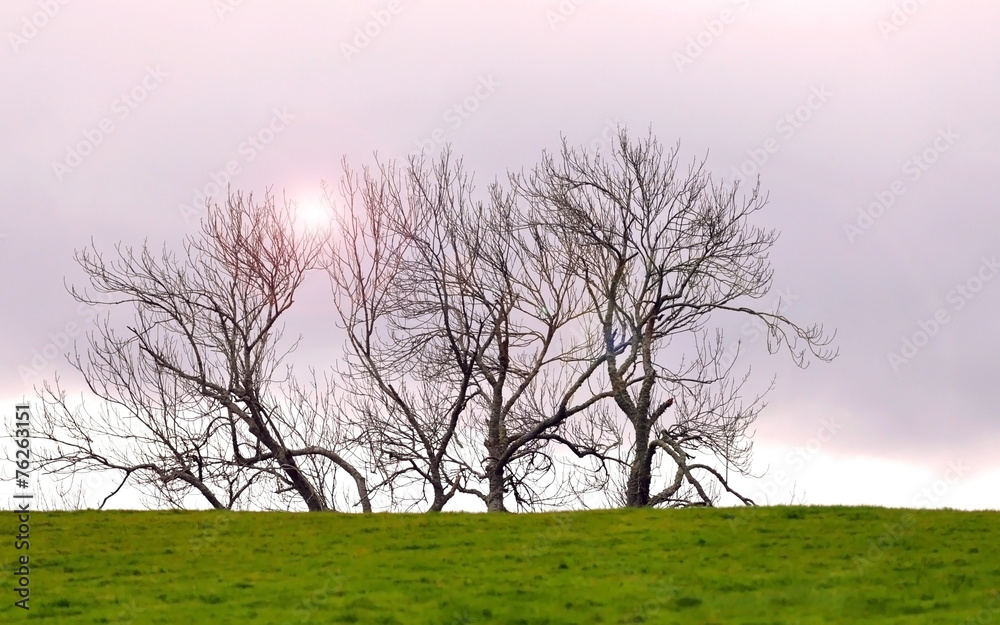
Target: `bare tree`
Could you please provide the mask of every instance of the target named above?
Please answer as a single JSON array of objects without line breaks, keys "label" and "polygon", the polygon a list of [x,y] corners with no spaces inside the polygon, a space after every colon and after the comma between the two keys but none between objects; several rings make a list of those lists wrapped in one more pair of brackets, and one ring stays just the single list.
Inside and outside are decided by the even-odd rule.
[{"label": "bare tree", "polygon": [[552,502],[540,479],[553,469],[549,440],[570,418],[599,402],[604,395],[587,392],[584,402],[575,402],[580,388],[601,367],[603,353],[573,337],[573,325],[582,314],[583,297],[557,240],[529,228],[521,199],[493,182],[482,200],[474,198],[474,184],[447,151],[433,165],[414,159],[403,174],[389,164],[374,174],[366,171],[361,185],[350,181],[345,188],[347,221],[333,279],[341,298],[340,318],[348,329],[352,384],[373,439],[373,456],[380,458],[386,475],[411,474],[430,489],[431,510],[439,510],[457,491],[479,497],[490,511],[506,510],[505,495],[521,508]]},{"label": "bare tree", "polygon": [[510,494],[518,507],[533,507],[552,502],[543,493],[541,477],[550,475],[553,467],[549,441],[571,418],[590,409],[609,394],[580,392],[602,364],[606,356],[578,335],[577,320],[586,313],[586,303],[566,249],[546,233],[532,226],[522,197],[497,182],[490,184],[485,200],[472,201],[472,182],[446,152],[432,169],[413,161],[410,168],[410,219],[403,230],[418,251],[418,262],[412,264],[408,279],[424,326],[433,330],[420,337],[457,362],[470,363],[478,390],[470,406],[470,424],[482,441],[477,465],[469,462],[465,467],[484,487],[459,487],[483,500],[488,511],[506,511],[505,494]]},{"label": "bare tree", "polygon": [[[713,315],[729,312],[761,319],[768,331],[768,349],[773,353],[785,345],[798,366],[807,365],[807,353],[825,362],[836,356],[821,326],[799,327],[777,311],[763,311],[752,305],[771,288],[772,271],[766,254],[777,238],[775,232],[753,227],[749,218],[767,203],[757,186],[742,196],[738,184],[715,183],[700,162],[680,170],[677,147],[666,153],[653,136],[633,142],[622,128],[609,156],[573,149],[564,142],[559,159],[548,154],[529,175],[515,176],[516,185],[535,203],[538,224],[557,236],[564,247],[579,250],[585,259],[575,265],[596,319],[592,326],[604,348],[606,382],[619,413],[628,425],[631,444],[624,457],[605,455],[607,461],[626,468],[620,502],[627,506],[713,505],[720,487],[747,504],[753,503],[729,487],[727,470],[748,473],[751,445],[746,433],[763,406],[759,395],[744,405],[741,393],[745,379],[733,379],[733,364],[725,362],[722,336],[706,330]],[[666,484],[653,491],[655,468],[668,464]],[[622,433],[612,432],[604,421],[603,434],[620,442]],[[592,450],[600,432],[586,440],[585,449]],[[560,441],[577,451],[581,443],[568,439]]]},{"label": "bare tree", "polygon": [[[395,501],[406,509],[429,500],[429,511],[440,511],[454,497],[465,477],[450,452],[459,435],[460,420],[476,390],[471,357],[460,351],[442,355],[426,338],[427,327],[420,328],[418,319],[426,312],[426,305],[412,298],[416,250],[398,226],[410,218],[406,182],[392,164],[353,173],[345,161],[338,199],[327,190],[327,198],[338,216],[339,236],[334,240],[330,272],[340,324],[347,332],[346,355],[339,372],[345,390],[343,402],[351,408],[351,418],[365,434],[361,437]],[[451,319],[446,314],[442,319],[446,325]]]},{"label": "bare tree", "polygon": [[282,341],[282,321],[308,271],[325,266],[325,235],[295,231],[291,205],[278,206],[268,193],[261,204],[236,193],[222,206],[211,206],[198,236],[188,237],[181,258],[165,249],[157,258],[144,244],[141,250],[118,246],[116,259],[108,262],[94,246],[77,254],[77,260],[89,277],[92,291],[70,289],[77,301],[133,312],[124,332],[117,330],[109,315],[89,339],[89,349],[72,362],[101,406],[95,412],[83,404],[71,405],[57,381],[40,390],[45,407],[43,436],[53,443],[45,465],[53,470],[74,471],[113,469],[122,472],[121,488],[130,478],[160,501],[179,506],[193,489],[215,508],[233,507],[250,493],[252,505],[261,505],[264,486],[270,488],[276,501],[290,507],[297,501],[311,511],[330,509],[331,497],[324,491],[330,463],[353,477],[362,509],[370,511],[369,492],[362,474],[338,451],[337,426],[305,399],[309,396],[281,365],[298,343]]},{"label": "bare tree", "polygon": [[[199,235],[188,239],[183,256],[117,247],[117,259],[108,261],[92,246],[76,256],[95,292],[71,290],[79,301],[133,313],[122,331],[109,312],[74,365],[99,403],[97,410],[69,401],[58,380],[42,389],[48,468],[73,474],[98,468],[120,471],[120,488],[130,480],[159,501],[180,506],[195,492],[215,508],[278,506],[330,511],[340,499],[371,512],[373,494],[385,494],[390,508],[442,510],[459,492],[480,498],[488,511],[544,507],[612,488],[611,499],[625,506],[713,505],[725,492],[753,504],[729,484],[729,470],[748,475],[752,448],[748,430],[763,408],[762,395],[744,397],[748,375],[736,376],[721,334],[709,325],[721,314],[749,316],[766,326],[770,352],[786,347],[798,366],[835,357],[822,326],[798,327],[778,309],[769,312],[754,305],[772,286],[768,254],[777,234],[752,226],[751,217],[767,203],[757,187],[742,195],[738,184],[715,183],[699,162],[681,171],[676,148],[666,153],[652,136],[634,143],[623,128],[608,158],[563,146],[558,158],[547,154],[532,172],[489,184],[482,195],[447,149],[438,160],[413,159],[402,169],[391,163],[353,173],[346,165],[338,199],[327,193],[338,217],[336,236],[296,229],[291,206],[278,207],[269,194],[260,205],[238,194],[210,210]],[[346,332],[346,354],[332,375],[301,383],[286,362],[298,342],[282,339],[282,323],[308,271],[325,269],[331,278],[339,324]]]}]

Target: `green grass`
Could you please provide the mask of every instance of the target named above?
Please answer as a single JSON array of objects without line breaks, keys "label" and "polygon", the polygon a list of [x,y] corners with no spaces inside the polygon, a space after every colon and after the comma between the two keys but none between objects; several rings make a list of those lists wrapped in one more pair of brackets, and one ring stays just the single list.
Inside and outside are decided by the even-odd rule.
[{"label": "green grass", "polygon": [[[462,514],[366,516],[325,514],[199,512],[55,512],[31,514],[31,610],[13,609],[12,557],[23,554],[5,539],[0,622],[103,623],[370,623],[374,624],[711,623],[955,623],[1000,621],[1000,513],[849,508],[772,508],[746,509],[639,510],[507,515]],[[16,528],[14,513],[5,513],[8,528]]]}]

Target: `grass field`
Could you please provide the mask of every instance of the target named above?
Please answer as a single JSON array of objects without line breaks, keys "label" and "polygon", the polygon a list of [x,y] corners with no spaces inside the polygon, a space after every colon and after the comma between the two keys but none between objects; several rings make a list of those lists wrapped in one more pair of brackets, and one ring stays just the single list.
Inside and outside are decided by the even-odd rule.
[{"label": "grass field", "polygon": [[[849,508],[778,507],[774,508],[598,511],[550,514],[486,515],[482,514],[378,515],[200,512],[32,512],[30,550],[14,551],[13,540],[5,541],[0,622],[101,623],[398,623],[402,624],[683,623],[1000,623],[1000,513]],[[30,553],[30,611],[14,607],[13,557]],[[17,528],[15,513],[5,513],[8,527]]]}]

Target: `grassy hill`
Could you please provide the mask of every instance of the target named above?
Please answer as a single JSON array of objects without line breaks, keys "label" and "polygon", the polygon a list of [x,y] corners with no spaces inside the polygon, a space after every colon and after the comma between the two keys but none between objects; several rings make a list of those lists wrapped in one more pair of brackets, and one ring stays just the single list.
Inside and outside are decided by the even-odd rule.
[{"label": "grassy hill", "polygon": [[[14,608],[13,558],[21,554],[9,540],[0,555],[4,560],[2,622],[99,623],[398,623],[402,624],[683,623],[1000,623],[1000,513],[852,508],[779,507],[750,509],[639,510],[507,515],[372,515],[200,512],[103,512],[31,513],[30,611]],[[7,527],[16,527],[15,514],[6,513]]]}]

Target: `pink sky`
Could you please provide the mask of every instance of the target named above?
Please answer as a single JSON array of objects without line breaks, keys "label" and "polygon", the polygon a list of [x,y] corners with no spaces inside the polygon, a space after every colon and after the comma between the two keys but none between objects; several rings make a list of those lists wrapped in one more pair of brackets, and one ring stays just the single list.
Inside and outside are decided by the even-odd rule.
[{"label": "pink sky", "polygon": [[[482,181],[531,164],[564,133],[571,143],[600,147],[616,121],[640,132],[649,126],[668,145],[679,139],[687,159],[707,155],[710,168],[720,176],[759,175],[771,201],[760,220],[783,233],[773,255],[776,288],[795,298],[788,315],[803,323],[818,321],[838,330],[839,359],[802,371],[750,341],[745,358],[762,387],[777,373],[777,386],[758,425],[759,468],[785,472],[782,485],[767,477],[758,484],[773,502],[789,501],[792,484],[808,503],[872,503],[1000,508],[1000,368],[1000,228],[998,160],[1000,83],[1000,4],[983,0],[825,2],[802,0],[468,2],[423,0],[341,3],[189,0],[164,3],[7,0],[0,18],[0,254],[0,407],[9,426],[14,406],[40,378],[70,371],[58,352],[62,333],[82,333],[92,318],[65,293],[64,281],[81,282],[71,254],[91,239],[107,250],[116,242],[174,244],[195,228],[183,214],[219,182],[259,193],[269,186],[305,203],[319,196],[321,180],[336,181],[342,156],[357,165],[451,142]],[[295,319],[310,342],[298,355],[302,362],[324,362],[341,342],[329,329],[332,310],[321,279]],[[933,500],[920,495],[954,472],[955,462],[966,468]],[[742,321],[726,330],[739,337]]]}]

